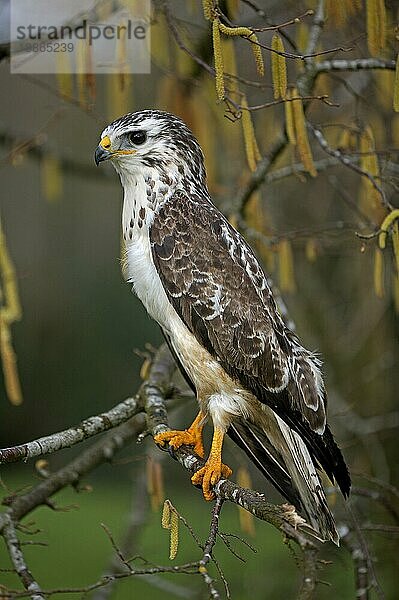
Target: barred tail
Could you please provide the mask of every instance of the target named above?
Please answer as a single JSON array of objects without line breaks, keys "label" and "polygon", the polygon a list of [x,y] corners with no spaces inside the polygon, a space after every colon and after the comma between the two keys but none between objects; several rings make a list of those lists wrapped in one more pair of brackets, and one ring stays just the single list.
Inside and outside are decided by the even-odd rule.
[{"label": "barred tail", "polygon": [[318,475],[313,461],[305,444],[299,435],[294,431],[270,409],[263,410],[264,418],[257,425],[246,420],[236,419],[230,427],[227,433],[246,453],[251,460],[265,476],[288,501],[295,506],[310,526],[309,532],[322,541],[332,540],[335,544],[339,545],[339,536]]}]

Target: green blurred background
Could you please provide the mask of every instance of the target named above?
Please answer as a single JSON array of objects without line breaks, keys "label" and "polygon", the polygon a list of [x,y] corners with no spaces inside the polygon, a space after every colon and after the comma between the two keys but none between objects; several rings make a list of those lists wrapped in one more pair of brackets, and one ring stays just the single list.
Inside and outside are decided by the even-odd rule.
[{"label": "green blurred background", "polygon": [[[249,178],[240,121],[231,122],[224,117],[224,104],[217,103],[211,79],[199,71],[170,38],[162,17],[156,14],[153,35],[153,65],[151,74],[128,77],[122,93],[114,76],[96,78],[96,95],[78,104],[79,89],[74,81],[73,100],[60,98],[60,82],[53,76],[11,76],[7,60],[0,64],[1,217],[9,251],[15,265],[24,318],[11,329],[24,399],[20,406],[10,405],[0,380],[1,407],[0,438],[2,447],[17,444],[66,428],[89,416],[105,411],[137,390],[142,359],[135,352],[161,343],[161,334],[122,279],[120,271],[120,234],[121,188],[117,177],[108,163],[96,170],[92,157],[102,129],[113,118],[130,109],[161,108],[180,114],[191,126],[205,149],[213,197],[225,211]],[[247,221],[257,224],[270,242],[256,248],[277,282],[282,273],[281,240],[289,240],[293,254],[292,291],[283,294],[305,345],[322,353],[330,403],[330,421],[359,485],[365,485],[362,474],[398,484],[397,440],[398,328],[392,287],[394,266],[390,247],[385,255],[385,297],[375,297],[373,279],[375,240],[365,243],[354,232],[370,233],[370,225],[354,208],[363,192],[359,176],[339,165],[314,178],[290,177],[264,187],[247,211]],[[100,523],[107,524],[118,539],[126,529],[127,514],[152,443],[129,447],[112,466],[105,465],[82,482],[94,488],[89,492],[64,491],[55,498],[58,506],[78,505],[63,513],[40,507],[32,517],[49,547],[27,547],[26,554],[34,574],[45,588],[84,586],[96,580],[107,566],[113,551]],[[335,109],[314,101],[308,113],[311,121],[323,124],[330,143],[337,146],[344,124],[372,125],[378,149],[388,149],[381,157],[381,170],[397,156],[399,120],[385,100],[392,92],[393,74],[344,73],[340,80],[323,76],[320,85],[341,106]],[[221,546],[216,552],[235,598],[294,598],[301,575],[301,558],[269,525],[256,523],[255,555],[237,541],[235,545],[247,560],[242,563]],[[210,510],[177,464],[163,460],[165,493],[202,537],[206,538]],[[333,564],[321,568],[317,599],[354,597],[352,568],[347,551],[325,546],[322,556]],[[163,590],[143,579],[127,579],[115,588],[115,598],[204,597],[200,581],[187,576],[164,577],[179,589]],[[209,30],[197,3],[176,2],[172,8],[183,35],[207,61],[211,57]],[[148,513],[134,551],[155,563],[168,564],[168,534],[160,528],[160,510]],[[368,537],[377,558],[376,572],[388,598],[395,598],[396,585],[392,564],[396,540],[375,532]],[[254,113],[255,134],[262,154],[268,153],[284,123],[283,105]],[[364,15],[358,12],[343,30],[331,23],[323,39],[323,48],[340,45],[365,31]],[[32,463],[2,467],[1,476],[8,493],[39,480]],[[281,22],[309,8],[306,2],[267,3],[274,22]],[[242,40],[237,43],[238,73],[249,79],[256,79],[252,55]],[[221,530],[242,536],[236,508],[225,506]],[[387,515],[366,500],[356,504],[361,520],[380,522]],[[199,551],[183,531],[178,562],[196,559]],[[271,81],[264,88],[246,89],[251,105],[272,100]],[[79,447],[48,457],[52,472],[81,451]],[[195,413],[194,401],[173,417],[175,425],[186,425]],[[251,469],[254,485],[278,501],[278,495]],[[227,443],[226,458],[236,467],[247,461]],[[367,56],[364,37],[356,43],[348,58]],[[297,160],[288,148],[272,168],[280,168]],[[242,5],[237,17],[242,22],[257,22],[248,6]],[[399,178],[389,173],[388,196],[393,203]],[[289,63],[289,79],[293,82],[300,66]],[[14,577],[0,573],[0,580],[16,587]],[[321,150],[312,143],[315,158],[325,158]],[[9,567],[1,547],[0,567]],[[337,497],[338,521],[345,514]],[[265,52],[267,75],[270,81],[270,59]],[[391,19],[396,18],[395,5],[389,4]]]}]

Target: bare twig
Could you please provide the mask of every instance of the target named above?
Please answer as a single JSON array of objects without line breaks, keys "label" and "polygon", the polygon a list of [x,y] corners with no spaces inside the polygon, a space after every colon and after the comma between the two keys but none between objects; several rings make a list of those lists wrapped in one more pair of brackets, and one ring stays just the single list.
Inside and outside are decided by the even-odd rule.
[{"label": "bare twig", "polygon": [[2,532],[11,561],[24,587],[29,593],[32,600],[44,600],[41,588],[34,578],[25,561],[25,559],[21,550],[21,546],[16,533],[14,522],[9,514],[5,514],[3,520],[4,522]]},{"label": "bare twig", "polygon": [[207,565],[210,561],[215,559],[212,555],[213,549],[216,543],[219,525],[219,519],[223,503],[223,498],[217,497],[213,508],[208,538],[203,549],[203,555],[199,563],[199,570],[209,590],[210,597],[216,600],[220,600],[220,595],[214,584],[214,581],[208,572]]},{"label": "bare twig", "polygon": [[345,525],[339,528],[341,540],[342,544],[347,548],[351,555],[354,567],[354,574],[357,600],[369,600],[369,564],[363,548],[350,528]]},{"label": "bare twig", "polygon": [[[251,175],[251,177],[244,189],[239,192],[233,202],[233,211],[239,213],[244,217],[245,208],[251,196],[265,180],[270,168],[285,148],[288,142],[285,130],[283,131],[266,157],[262,158],[259,162],[256,169]],[[310,29],[308,45],[305,52],[308,55],[313,53],[316,47],[321,34],[324,23],[324,1],[320,0],[314,18],[313,23]],[[307,58],[305,62],[306,68],[303,74],[300,75],[297,81],[297,86],[301,96],[311,96],[316,74],[313,68],[313,58]]]},{"label": "bare twig", "polygon": [[232,211],[240,214],[244,216],[246,206],[251,196],[259,187],[264,181],[268,173],[270,168],[274,163],[278,157],[285,148],[287,143],[287,138],[285,132],[283,132],[274,144],[267,156],[264,157],[258,162],[256,170],[252,174],[244,189],[240,191],[230,204]]},{"label": "bare twig", "polygon": [[364,531],[369,531],[383,533],[387,533],[391,535],[399,535],[399,528],[398,526],[382,524],[366,523],[361,526],[361,530]]},{"label": "bare twig", "polygon": [[399,524],[399,513],[397,509],[391,500],[388,496],[386,490],[381,491],[379,490],[364,488],[357,486],[353,486],[351,490],[351,494],[366,498],[374,502],[377,502],[382,505],[395,521],[395,522]]},{"label": "bare twig", "polygon": [[347,546],[351,553],[354,565],[355,572],[356,592],[356,598],[361,598],[361,600],[368,600],[369,587],[373,587],[377,595],[380,600],[384,600],[385,596],[376,577],[372,556],[366,539],[360,527],[354,510],[349,503],[345,506],[350,519],[349,528],[343,538],[343,543]]},{"label": "bare twig", "polygon": [[123,423],[142,410],[139,404],[137,396],[134,398],[129,398],[115,406],[109,411],[86,419],[74,427],[16,446],[8,448],[0,449],[0,464],[15,462],[47,454],[53,453],[61,449],[71,447],[98,434],[114,428]]},{"label": "bare twig", "polygon": [[386,210],[388,211],[392,210],[392,206],[387,199],[384,191],[381,186],[377,183],[376,178],[366,171],[365,171],[360,167],[348,156],[340,150],[331,148],[320,130],[308,122],[307,124],[309,129],[311,130],[322,149],[328,154],[338,159],[343,164],[352,170],[366,178],[370,181],[379,194],[381,199],[381,203]]},{"label": "bare twig", "polygon": [[[286,504],[279,506],[267,502],[264,494],[244,488],[230,480],[222,479],[214,486],[214,491],[217,497],[231,502],[240,506],[258,518],[273,525],[287,536],[294,540],[302,547],[313,546],[306,533],[318,538],[317,532],[298,514],[293,506]],[[166,411],[160,396],[156,401],[156,410],[154,411],[152,400],[150,396],[145,405],[147,416],[148,428],[154,437],[157,433],[169,430]],[[183,445],[172,451],[169,447],[167,451],[192,475],[206,464],[204,460],[194,453],[191,447]],[[165,415],[162,423],[161,414]]]},{"label": "bare twig", "polygon": [[388,70],[395,70],[395,66],[396,64],[394,60],[374,58],[346,60],[344,59],[335,59],[319,62],[314,67],[316,73],[323,73],[335,71],[347,71],[370,70],[377,70],[381,69]]}]

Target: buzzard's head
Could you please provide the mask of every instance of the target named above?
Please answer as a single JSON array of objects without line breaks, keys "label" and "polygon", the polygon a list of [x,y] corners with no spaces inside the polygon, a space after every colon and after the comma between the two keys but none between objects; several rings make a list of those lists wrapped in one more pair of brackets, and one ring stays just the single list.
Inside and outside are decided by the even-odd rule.
[{"label": "buzzard's head", "polygon": [[201,184],[205,179],[205,174],[202,151],[196,139],[186,125],[177,117],[166,112],[151,110],[146,110],[138,112],[129,113],[113,122],[105,128],[101,135],[101,140],[95,152],[95,161],[97,165],[104,160],[112,160],[117,171],[122,175],[136,176],[142,173],[148,172],[148,168],[158,170],[165,174],[172,172],[179,173],[182,177],[194,180]]}]

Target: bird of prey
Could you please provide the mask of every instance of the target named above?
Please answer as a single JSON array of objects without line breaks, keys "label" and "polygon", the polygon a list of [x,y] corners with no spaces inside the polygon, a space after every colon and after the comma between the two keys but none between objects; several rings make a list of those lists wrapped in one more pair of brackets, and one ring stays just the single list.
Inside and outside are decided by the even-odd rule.
[{"label": "bird of prey", "polygon": [[103,130],[95,155],[96,164],[109,159],[119,175],[123,189],[122,231],[126,249],[126,278],[152,318],[158,322],[183,372],[195,389],[200,412],[186,431],[173,430],[161,433],[154,439],[158,445],[176,448],[184,444],[192,445],[199,456],[204,457],[202,430],[206,421],[211,420],[214,429],[211,449],[204,466],[191,477],[194,484],[202,486],[204,497],[209,500],[214,497],[213,485],[231,474],[231,469],[222,463],[221,454],[225,433],[238,444],[266,477],[303,514],[322,540],[331,539],[337,543],[339,538],[317,471],[323,469],[332,482],[336,481],[345,497],[350,491],[350,476],[342,455],[326,422],[326,395],[318,358],[304,347],[279,313],[265,274],[249,245],[214,205],[208,191],[202,150],[194,136],[182,120],[166,111],[145,110],[128,114],[114,121]]}]

